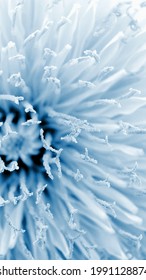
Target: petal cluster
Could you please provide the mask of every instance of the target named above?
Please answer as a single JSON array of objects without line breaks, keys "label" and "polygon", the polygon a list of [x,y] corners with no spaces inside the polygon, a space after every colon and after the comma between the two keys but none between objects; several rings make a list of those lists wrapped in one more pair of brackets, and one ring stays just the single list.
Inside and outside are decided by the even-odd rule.
[{"label": "petal cluster", "polygon": [[146,221],[145,211],[146,179],[145,171],[146,161],[145,155],[146,147],[145,143],[146,127],[145,114],[146,98],[145,94],[146,56],[146,22],[145,17],[146,3],[142,1],[84,0],[75,1],[71,0],[4,0],[0,0],[0,28],[1,32],[0,47],[0,218],[0,259],[145,259],[146,255],[145,239]]}]

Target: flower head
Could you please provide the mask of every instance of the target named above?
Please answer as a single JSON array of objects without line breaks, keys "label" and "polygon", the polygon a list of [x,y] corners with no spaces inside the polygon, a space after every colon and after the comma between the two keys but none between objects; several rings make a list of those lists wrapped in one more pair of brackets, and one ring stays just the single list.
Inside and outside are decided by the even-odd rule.
[{"label": "flower head", "polygon": [[0,255],[2,259],[142,259],[146,258],[145,237],[146,224],[145,211],[145,196],[146,190],[145,161],[145,108],[146,104],[145,91],[145,52],[146,47],[145,38],[146,29],[145,18],[145,2],[139,1],[81,0],[76,3],[72,0],[20,0],[0,0],[0,22],[1,36],[0,53],[1,57],[0,64],[0,216]]}]

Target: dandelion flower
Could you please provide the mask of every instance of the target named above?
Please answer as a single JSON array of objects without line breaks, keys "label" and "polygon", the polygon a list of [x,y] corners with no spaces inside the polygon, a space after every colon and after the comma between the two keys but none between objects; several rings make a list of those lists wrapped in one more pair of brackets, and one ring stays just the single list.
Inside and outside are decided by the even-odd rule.
[{"label": "dandelion flower", "polygon": [[145,19],[146,3],[141,1],[85,0],[57,0],[19,0],[0,0],[0,28],[1,32],[0,47],[0,217],[0,259],[145,259],[146,255],[146,219],[145,210],[146,178],[145,171],[146,161],[145,154],[146,148],[145,141],[146,127],[145,114],[146,99],[145,95],[146,55],[146,24]]}]

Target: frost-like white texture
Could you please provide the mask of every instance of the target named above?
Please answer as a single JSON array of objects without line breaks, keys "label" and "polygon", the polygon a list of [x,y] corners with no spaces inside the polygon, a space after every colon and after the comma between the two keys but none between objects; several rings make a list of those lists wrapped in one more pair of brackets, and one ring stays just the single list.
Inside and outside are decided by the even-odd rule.
[{"label": "frost-like white texture", "polygon": [[145,139],[146,129],[146,88],[145,84],[146,70],[146,1],[106,0],[0,0],[0,29],[1,33],[0,42],[0,259],[146,259],[146,253],[146,196],[146,143]]}]

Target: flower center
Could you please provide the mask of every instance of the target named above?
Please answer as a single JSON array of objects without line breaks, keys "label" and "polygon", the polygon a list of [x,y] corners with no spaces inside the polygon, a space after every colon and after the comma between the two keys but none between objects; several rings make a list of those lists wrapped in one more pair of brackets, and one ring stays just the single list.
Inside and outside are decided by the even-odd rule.
[{"label": "flower center", "polygon": [[18,134],[13,133],[10,135],[8,135],[4,137],[3,138],[1,145],[0,151],[2,155],[6,156],[7,160],[15,160],[17,161],[21,155],[21,153],[24,143],[24,137]]},{"label": "flower center", "polygon": [[10,136],[6,138],[2,143],[2,147],[1,147],[4,154],[8,156],[10,158],[8,159],[18,160],[18,158],[19,158],[22,147],[23,147],[24,139],[23,137],[17,134],[11,134],[13,135],[8,135]]}]

